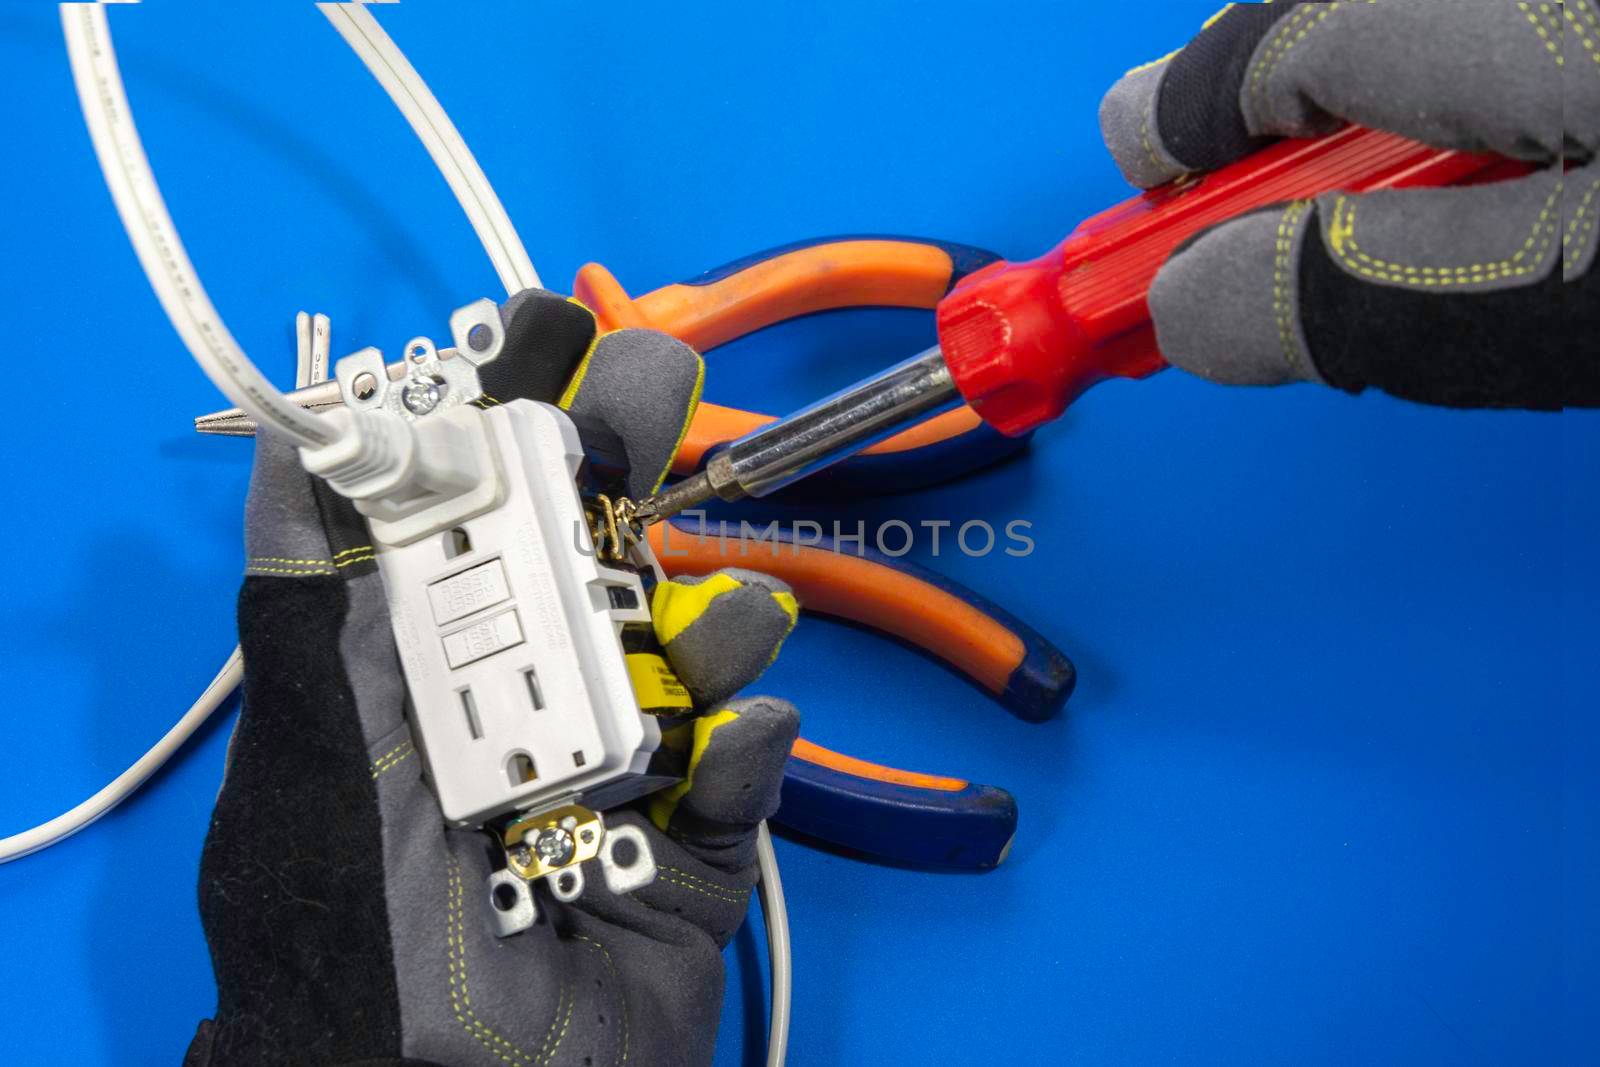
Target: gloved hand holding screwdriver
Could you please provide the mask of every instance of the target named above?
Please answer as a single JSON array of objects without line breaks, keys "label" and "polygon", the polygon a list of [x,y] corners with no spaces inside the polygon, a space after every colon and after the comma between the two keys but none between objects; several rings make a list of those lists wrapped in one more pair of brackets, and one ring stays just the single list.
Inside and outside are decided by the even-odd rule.
[{"label": "gloved hand holding screwdriver", "polygon": [[1281,205],[1214,227],[1172,256],[1150,290],[1150,309],[1163,357],[1172,364],[1217,382],[1236,384],[1324,383],[1353,393],[1373,387],[1413,401],[1451,406],[1552,408],[1600,405],[1600,281],[1594,268],[1600,193],[1600,9],[1593,0],[1520,4],[1505,0],[1379,0],[1375,2],[1232,4],[1181,51],[1128,73],[1109,93],[1100,109],[1103,132],[1118,166],[1133,184],[1150,187],[1227,164],[1279,136],[1316,136],[1348,120],[1446,148],[1499,153],[1543,168],[1526,177],[1477,187],[1387,191],[1359,197],[1334,193]]},{"label": "gloved hand holding screwdriver", "polygon": [[[193,1064],[636,1064],[708,1062],[722,989],[719,950],[742,919],[753,878],[750,832],[776,806],[777,781],[796,726],[793,711],[778,701],[735,702],[679,740],[697,770],[687,790],[652,807],[662,878],[630,900],[592,893],[524,937],[497,943],[470,912],[487,860],[476,834],[444,830],[405,736],[400,679],[377,578],[362,559],[359,525],[314,491],[288,451],[263,440],[252,494],[250,575],[240,602],[247,699],[203,864],[202,907],[219,981],[219,1008],[190,1051]],[[1186,48],[1121,80],[1101,108],[1106,139],[1124,174],[1145,188],[1224,165],[1277,136],[1317,134],[1346,119],[1443,146],[1496,152],[1540,165],[1532,176],[1486,187],[1328,196],[1274,207],[1215,227],[1178,249],[1149,295],[1162,355],[1172,364],[1225,384],[1319,383],[1453,406],[1552,408],[1600,404],[1594,218],[1600,211],[1600,15],[1593,0],[1521,4],[1490,0],[1381,0],[1230,6]],[[635,471],[664,472],[697,383],[698,359],[660,335],[627,330],[603,339],[579,372],[571,403],[620,427]],[[701,706],[716,706],[759,672],[792,622],[792,609],[769,581],[741,574],[666,651]],[[537,368],[538,389],[486,382],[487,391],[549,399],[560,393],[594,326],[532,293],[509,304],[506,367]],[[640,418],[667,407],[675,419]]]}]

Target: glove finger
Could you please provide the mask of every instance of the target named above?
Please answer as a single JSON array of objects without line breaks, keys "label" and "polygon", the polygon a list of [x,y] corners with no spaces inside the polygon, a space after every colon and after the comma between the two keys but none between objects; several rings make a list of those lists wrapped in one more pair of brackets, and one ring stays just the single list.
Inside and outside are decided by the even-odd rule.
[{"label": "glove finger", "polygon": [[594,316],[583,304],[547,290],[529,288],[511,296],[499,309],[505,329],[505,340],[500,356],[479,369],[485,403],[502,403],[519,398],[553,403],[560,395],[568,380],[594,345],[599,327]]},{"label": "glove finger", "polygon": [[[1169,56],[1128,73],[1108,94],[1101,107],[1102,132],[1117,164],[1132,183],[1148,188],[1189,172],[1213,169],[1250,153],[1272,136],[1311,136],[1351,120],[1446,147],[1491,151],[1546,162],[1562,153],[1562,22],[1585,30],[1596,0],[1561,5],[1437,0],[1370,0],[1366,3],[1233,4],[1213,18],[1190,44]],[[1584,115],[1569,139],[1584,159],[1593,152],[1600,107],[1600,78],[1568,59],[1585,73],[1569,87],[1568,115]],[[1583,35],[1567,32],[1569,53],[1583,53]]]},{"label": "glove finger", "polygon": [[[1245,123],[1252,134],[1304,135],[1326,130],[1332,117],[1384,129],[1439,146],[1498,154],[1550,163],[1562,155],[1562,6],[1555,3],[1512,4],[1497,0],[1378,0],[1374,3],[1314,3],[1289,16],[1254,51],[1238,96]],[[1596,129],[1593,121],[1581,140],[1592,154]]]},{"label": "glove finger", "polygon": [[655,491],[664,480],[700,400],[705,367],[698,353],[682,342],[659,331],[627,328],[602,335],[576,369],[558,404],[576,417],[594,419],[608,426],[623,441],[629,464],[626,489],[637,500]]},{"label": "glove finger", "polygon": [[651,612],[656,635],[679,678],[699,708],[714,707],[759,677],[774,659],[798,618],[798,602],[786,584],[767,574],[728,567],[701,577],[687,577],[658,583],[652,595]]},{"label": "glove finger", "polygon": [[[1592,360],[1579,363],[1578,337],[1593,336],[1597,286],[1593,267],[1593,214],[1600,209],[1596,164],[1565,176],[1548,171],[1512,182],[1464,189],[1393,191],[1358,197],[1336,194],[1253,213],[1208,231],[1173,255],[1151,287],[1150,306],[1162,353],[1171,363],[1214,381],[1238,385],[1320,381],[1354,393],[1370,386],[1415,401],[1456,406],[1555,408],[1596,403],[1599,392]],[[1561,266],[1564,237],[1569,261]]]},{"label": "glove finger", "polygon": [[726,872],[744,871],[755,862],[754,830],[758,823],[776,813],[785,765],[799,728],[799,714],[789,702],[769,697],[752,697],[733,702],[664,734],[663,745],[684,760],[682,782],[649,798],[645,807],[651,822],[705,863]]}]

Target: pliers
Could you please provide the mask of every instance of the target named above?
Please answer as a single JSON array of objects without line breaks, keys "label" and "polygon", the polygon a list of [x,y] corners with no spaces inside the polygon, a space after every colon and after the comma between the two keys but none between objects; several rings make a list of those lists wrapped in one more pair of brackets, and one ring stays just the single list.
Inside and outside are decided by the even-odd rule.
[{"label": "pliers", "polygon": [[[827,537],[801,542],[782,531],[764,531],[759,538],[731,536],[720,527],[680,518],[648,528],[650,542],[668,576],[705,574],[732,565],[767,573],[789,584],[804,610],[844,619],[909,642],[947,662],[989,693],[1008,711],[1027,722],[1043,722],[1059,712],[1075,685],[1075,668],[1064,654],[1025,623],[970,590],[914,564],[865,548],[845,554]],[[981,869],[993,868],[1004,859],[1016,829],[1017,805],[1005,790],[952,777],[900,770],[843,755],[801,738],[793,748],[785,773],[778,823],[811,838],[884,860],[918,866]]]},{"label": "pliers", "polygon": [[[851,235],[804,240],[757,253],[632,299],[605,267],[592,262],[578,270],[572,294],[594,312],[602,330],[635,327],[655,328],[679,338],[702,353],[770,325],[816,312],[855,307],[933,308],[964,278],[1001,258],[993,252],[952,242],[900,236]],[[808,484],[835,493],[872,494],[910,490],[952,479],[1012,455],[1026,446],[1027,436],[1009,437],[994,430],[964,405],[905,430],[808,479]],[[692,474],[716,448],[774,420],[773,416],[702,401],[672,468],[676,475]]]}]

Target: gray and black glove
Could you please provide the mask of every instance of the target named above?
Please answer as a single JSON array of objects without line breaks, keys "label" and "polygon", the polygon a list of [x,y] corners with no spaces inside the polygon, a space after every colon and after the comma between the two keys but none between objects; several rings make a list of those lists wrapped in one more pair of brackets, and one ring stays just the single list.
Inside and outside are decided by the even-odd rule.
[{"label": "gray and black glove", "polygon": [[1143,188],[1229,163],[1279,136],[1316,136],[1348,120],[1444,147],[1503,154],[1541,167],[1526,178],[1470,188],[1331,194],[1254,213],[1211,229],[1175,252],[1151,287],[1150,306],[1162,354],[1173,364],[1214,381],[1241,385],[1317,381],[1355,393],[1370,386],[1415,401],[1461,407],[1600,406],[1600,273],[1595,267],[1600,195],[1600,8],[1595,0],[1517,3],[1510,0],[1373,0],[1369,2],[1230,4],[1186,48],[1126,75],[1105,98],[1100,115],[1105,139],[1125,176]]},{"label": "gray and black glove", "polygon": [[[199,904],[219,989],[216,1015],[202,1024],[185,1062],[192,1065],[437,1065],[499,1067],[704,1064],[711,1060],[723,988],[721,950],[744,920],[755,879],[755,826],[776,809],[783,766],[799,725],[792,706],[768,698],[728,699],[767,667],[796,618],[789,590],[765,576],[736,571],[656,587],[666,655],[705,715],[664,736],[688,773],[684,784],[607,820],[645,827],[659,871],[655,882],[633,894],[613,897],[597,875],[571,906],[547,900],[539,924],[513,938],[497,939],[486,920],[492,842],[484,832],[446,830],[404,719],[405,691],[370,538],[346,501],[318,488],[281,440],[260,439],[247,514],[248,568],[238,607],[245,664],[244,703],[202,858]],[[646,494],[661,480],[698,397],[702,363],[692,350],[663,334],[633,329],[596,338],[592,315],[552,294],[530,291],[503,308],[509,338],[483,403],[532,394],[611,427],[627,452],[631,493]]]}]

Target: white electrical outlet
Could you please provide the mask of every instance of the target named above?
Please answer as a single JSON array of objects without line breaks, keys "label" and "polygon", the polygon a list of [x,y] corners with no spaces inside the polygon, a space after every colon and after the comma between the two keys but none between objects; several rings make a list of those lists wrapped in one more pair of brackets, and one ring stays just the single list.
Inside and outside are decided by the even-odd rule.
[{"label": "white electrical outlet", "polygon": [[488,408],[456,407],[449,417],[479,423],[489,443],[501,488],[500,504],[448,528],[398,544],[381,544],[381,523],[372,524],[399,653],[410,694],[413,740],[423,755],[446,820],[457,826],[476,826],[506,813],[572,801],[603,809],[662,785],[645,770],[661,739],[657,721],[639,710],[620,639],[624,624],[650,622],[639,574],[608,565],[595,554],[576,484],[583,448],[571,419],[551,405],[522,400]]}]

